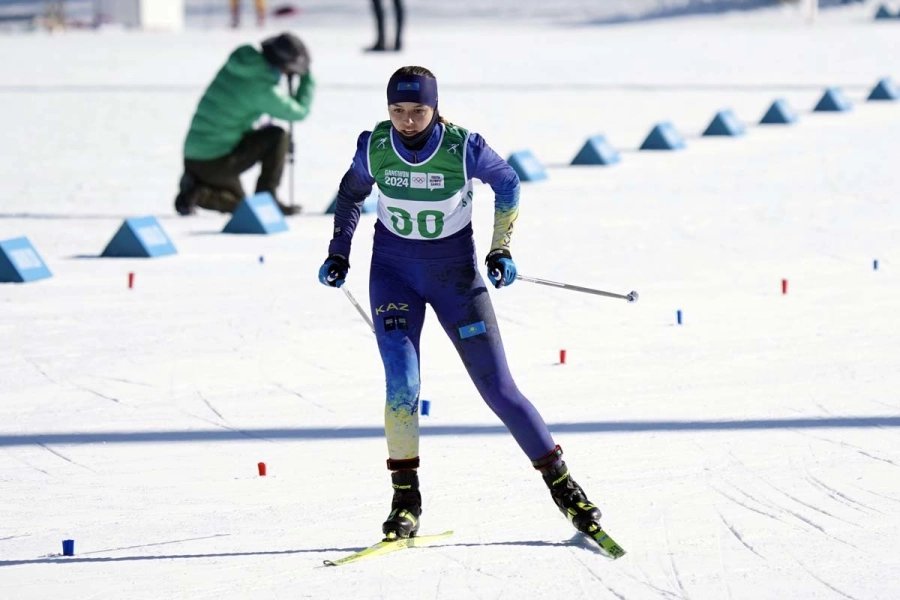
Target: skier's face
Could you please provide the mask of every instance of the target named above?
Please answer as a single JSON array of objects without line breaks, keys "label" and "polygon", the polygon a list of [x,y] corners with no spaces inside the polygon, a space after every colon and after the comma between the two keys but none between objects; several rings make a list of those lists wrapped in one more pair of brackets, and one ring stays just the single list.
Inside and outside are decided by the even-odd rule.
[{"label": "skier's face", "polygon": [[419,133],[425,129],[431,121],[434,114],[434,109],[429,106],[412,102],[403,102],[389,105],[389,115],[394,128],[404,136],[412,136]]}]

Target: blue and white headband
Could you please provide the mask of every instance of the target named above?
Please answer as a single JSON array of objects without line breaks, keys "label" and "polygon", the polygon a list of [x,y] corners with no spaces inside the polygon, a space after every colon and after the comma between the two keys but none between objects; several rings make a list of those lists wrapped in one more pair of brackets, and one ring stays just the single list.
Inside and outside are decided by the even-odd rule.
[{"label": "blue and white headband", "polygon": [[412,75],[394,74],[389,81],[387,88],[387,95],[388,105],[403,102],[412,102],[437,108],[438,98],[437,82],[435,78],[418,75]]}]

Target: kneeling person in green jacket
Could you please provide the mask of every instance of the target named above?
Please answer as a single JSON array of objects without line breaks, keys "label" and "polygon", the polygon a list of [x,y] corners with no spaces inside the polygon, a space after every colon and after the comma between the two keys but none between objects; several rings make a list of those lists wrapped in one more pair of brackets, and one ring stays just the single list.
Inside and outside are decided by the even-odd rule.
[{"label": "kneeling person in green jacket", "polygon": [[[279,201],[276,192],[281,179],[290,142],[288,134],[281,128],[270,124],[254,130],[254,125],[263,114],[284,121],[301,121],[308,115],[313,97],[315,84],[309,70],[310,59],[304,44],[293,34],[285,33],[262,41],[261,51],[249,45],[240,46],[230,56],[204,94],[193,117],[184,146],[184,170],[175,204],[176,211],[183,216],[193,214],[198,207],[232,213],[245,195],[238,176],[261,161],[261,170],[255,192],[270,192],[286,216],[299,212],[300,206],[288,206]],[[282,75],[292,78],[299,74],[299,85],[292,98],[280,84]]]}]

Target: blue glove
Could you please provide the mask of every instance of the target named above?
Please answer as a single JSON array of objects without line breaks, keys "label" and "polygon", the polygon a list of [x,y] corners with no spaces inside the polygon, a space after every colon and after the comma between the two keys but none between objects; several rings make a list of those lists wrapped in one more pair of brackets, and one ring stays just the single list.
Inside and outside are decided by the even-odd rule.
[{"label": "blue glove", "polygon": [[485,262],[488,272],[488,277],[492,285],[498,289],[502,287],[511,285],[516,279],[517,273],[517,269],[509,251],[504,249],[494,249],[487,256]]},{"label": "blue glove", "polygon": [[348,260],[343,255],[335,254],[331,254],[319,269],[318,278],[323,285],[339,288],[344,284],[350,266]]}]

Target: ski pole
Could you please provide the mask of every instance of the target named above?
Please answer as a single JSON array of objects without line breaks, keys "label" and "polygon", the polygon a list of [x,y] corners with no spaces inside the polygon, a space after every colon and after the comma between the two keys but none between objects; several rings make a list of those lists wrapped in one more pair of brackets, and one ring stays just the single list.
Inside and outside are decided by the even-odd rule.
[{"label": "ski pole", "polygon": [[[294,148],[294,140],[293,136],[294,128],[294,124],[292,120],[289,124],[289,202],[291,207],[295,206],[294,197],[294,167],[295,163]],[[293,99],[294,95],[294,74],[288,74],[287,79],[288,89],[290,97]]]},{"label": "ski pole", "polygon": [[371,329],[374,334],[375,332],[374,324],[369,316],[360,305],[353,296],[345,284],[340,289],[342,290],[348,299],[353,305]]},{"label": "ski pole", "polygon": [[636,302],[639,297],[637,291],[632,291],[625,295],[613,293],[596,289],[579,286],[536,278],[518,274],[517,279],[543,285],[591,294],[614,298],[623,299],[631,303]]}]

